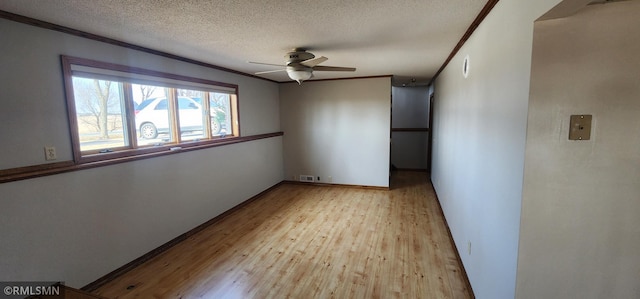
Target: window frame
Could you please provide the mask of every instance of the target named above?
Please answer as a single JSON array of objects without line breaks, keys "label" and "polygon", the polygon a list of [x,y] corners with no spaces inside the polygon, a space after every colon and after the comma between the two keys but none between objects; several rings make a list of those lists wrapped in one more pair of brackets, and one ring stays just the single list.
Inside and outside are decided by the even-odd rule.
[{"label": "window frame", "polygon": [[[239,107],[239,85],[157,71],[117,64],[76,57],[61,55],[67,113],[72,144],[74,163],[79,164],[136,157],[137,156],[144,157],[164,152],[179,152],[183,149],[196,149],[213,147],[221,143],[225,143],[241,138],[240,134]],[[129,78],[118,78],[119,82],[123,82],[123,93],[125,106],[123,116],[127,129],[123,130],[124,138],[129,140],[129,144],[123,147],[111,148],[107,152],[89,151],[81,152],[79,128],[73,82],[73,71],[71,65],[144,76],[149,78],[150,85],[154,83],[153,78],[157,78],[156,83],[161,83],[166,79],[185,84],[169,88],[174,91],[167,94],[168,105],[171,110],[169,114],[179,114],[178,103],[173,103],[178,88],[200,90],[206,93],[215,92],[216,88],[227,90],[230,97],[229,117],[231,118],[231,127],[225,136],[210,136],[210,124],[205,125],[203,129],[203,134],[208,139],[182,141],[178,133],[173,142],[160,145],[152,145],[142,146],[138,145],[137,129],[135,125],[135,111],[133,103],[133,95],[131,84],[140,84]],[[209,104],[208,95],[201,100],[203,109],[209,109]],[[169,125],[177,130],[180,125],[179,120],[174,116],[170,120],[177,123]],[[210,88],[198,89],[199,86],[209,86]],[[118,77],[113,76],[108,80],[113,80]],[[206,123],[210,123],[209,114]]]}]

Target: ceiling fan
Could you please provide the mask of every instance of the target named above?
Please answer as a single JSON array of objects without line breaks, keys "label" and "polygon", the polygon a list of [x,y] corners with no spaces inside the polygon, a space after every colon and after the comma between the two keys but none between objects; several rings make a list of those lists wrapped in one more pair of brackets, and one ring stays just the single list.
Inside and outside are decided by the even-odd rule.
[{"label": "ceiling fan", "polygon": [[305,49],[297,48],[285,55],[286,65],[280,65],[267,63],[253,62],[249,61],[249,63],[274,66],[285,67],[282,69],[268,71],[256,72],[255,75],[277,72],[286,71],[290,78],[296,81],[300,84],[304,81],[310,79],[313,71],[348,71],[352,72],[356,70],[355,68],[349,67],[320,66],[319,64],[329,59],[323,56],[316,58],[314,54],[307,52]]}]

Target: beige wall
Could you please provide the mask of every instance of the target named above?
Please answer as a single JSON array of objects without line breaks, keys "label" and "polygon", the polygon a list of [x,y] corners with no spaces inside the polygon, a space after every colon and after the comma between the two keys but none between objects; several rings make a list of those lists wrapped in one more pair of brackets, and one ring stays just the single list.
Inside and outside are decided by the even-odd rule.
[{"label": "beige wall", "polygon": [[[435,81],[435,102],[434,106],[432,179],[452,234],[476,296],[481,299],[511,298],[515,296],[519,232],[530,73],[531,53],[534,20],[552,8],[559,0],[504,0],[499,2]],[[465,79],[462,74],[463,58],[468,55],[470,59],[469,77]],[[471,242],[471,254],[467,248]]]},{"label": "beige wall", "polygon": [[290,83],[280,84],[280,106],[281,124],[285,135],[283,140],[285,179],[292,180],[300,175],[312,175],[321,178],[320,183],[328,183],[389,187],[391,81],[390,77],[340,80],[305,82],[301,85]]},{"label": "beige wall", "polygon": [[[537,22],[535,26],[524,179],[517,291],[517,298],[640,298],[640,128],[640,0],[588,6],[572,17]],[[569,121],[571,114],[593,114],[592,138],[588,141],[568,141]]]},{"label": "beige wall", "polygon": [[[28,280],[63,281],[76,288],[93,281],[275,184],[283,180],[282,138],[279,137],[183,153],[56,175],[0,184],[0,281]],[[44,163],[43,145],[56,146],[59,162],[72,159],[59,54],[63,54],[237,84],[239,88],[241,134],[248,135],[280,131],[278,84],[272,82],[224,72],[39,28],[0,19],[0,80],[2,84],[0,91],[0,169]]]}]

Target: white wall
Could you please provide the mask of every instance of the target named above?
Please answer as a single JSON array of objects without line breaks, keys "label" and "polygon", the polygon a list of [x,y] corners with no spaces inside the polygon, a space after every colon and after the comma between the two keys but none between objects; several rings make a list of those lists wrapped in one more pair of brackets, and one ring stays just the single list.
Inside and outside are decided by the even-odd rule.
[{"label": "white wall", "polygon": [[[100,277],[283,180],[282,138],[278,137],[119,164],[110,166],[8,183],[0,185],[0,280],[32,280],[65,281],[68,285],[80,287]],[[275,83],[207,68],[60,33],[0,19],[0,79],[3,83],[0,89],[0,140],[0,169],[44,163],[43,145],[53,145],[57,147],[59,161],[71,160],[72,156],[63,89],[63,81],[59,55],[63,54],[230,83],[239,84],[239,95],[241,135],[250,135],[280,131],[278,87]]]},{"label": "white wall", "polygon": [[301,174],[319,176],[322,182],[329,183],[328,176],[332,177],[331,183],[339,184],[389,187],[390,137],[390,111],[391,81],[390,77],[375,78],[305,82],[300,87],[297,83],[280,84],[280,109],[282,128],[284,132],[284,166],[286,179],[291,180]]},{"label": "white wall", "polygon": [[[517,291],[517,298],[640,298],[640,186],[640,59],[638,55],[640,51],[640,0],[588,6],[572,17],[538,22],[535,27],[527,138]],[[569,120],[571,114],[593,114],[592,138],[588,141],[568,141]]]},{"label": "white wall", "polygon": [[[534,20],[557,4],[559,0],[530,1],[525,0],[504,0],[499,2],[435,81],[435,105],[432,180],[476,297],[481,299],[514,298],[515,294],[519,231],[530,72],[533,25]],[[470,76],[465,79],[462,74],[463,59],[468,54],[470,58]],[[471,242],[471,254],[468,253],[468,242]]]},{"label": "white wall", "polygon": [[[429,104],[429,87],[392,87],[392,128],[428,128]],[[427,169],[427,158],[428,132],[392,132],[391,159],[391,163],[395,166],[402,169]]]}]

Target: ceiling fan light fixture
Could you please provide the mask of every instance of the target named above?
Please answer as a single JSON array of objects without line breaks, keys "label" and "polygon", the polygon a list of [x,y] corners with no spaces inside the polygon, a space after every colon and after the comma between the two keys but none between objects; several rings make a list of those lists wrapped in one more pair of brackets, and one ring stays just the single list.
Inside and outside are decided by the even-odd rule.
[{"label": "ceiling fan light fixture", "polygon": [[316,58],[314,54],[307,52],[303,49],[297,48],[285,55],[286,65],[278,65],[269,63],[251,62],[248,63],[285,67],[282,69],[256,72],[255,74],[259,75],[285,71],[287,72],[289,77],[297,82],[301,85],[302,82],[308,80],[313,77],[313,71],[345,71],[352,72],[356,71],[356,68],[350,67],[323,66],[319,64],[329,59],[323,56]]},{"label": "ceiling fan light fixture", "polygon": [[290,78],[296,81],[300,84],[304,81],[310,79],[312,75],[312,72],[308,70],[287,70],[287,72]]}]

